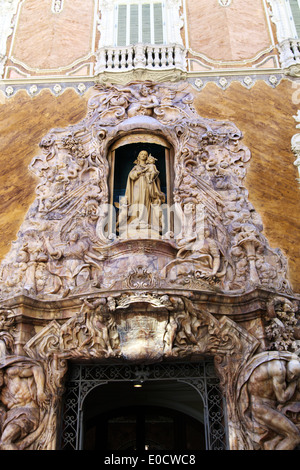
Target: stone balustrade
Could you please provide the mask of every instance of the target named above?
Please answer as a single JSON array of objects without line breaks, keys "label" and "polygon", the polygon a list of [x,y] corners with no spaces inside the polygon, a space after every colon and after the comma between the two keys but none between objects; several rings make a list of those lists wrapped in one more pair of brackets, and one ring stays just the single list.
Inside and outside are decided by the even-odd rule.
[{"label": "stone balustrade", "polygon": [[127,71],[140,68],[140,69],[157,70],[179,69],[185,71],[186,69],[186,50],[180,45],[175,44],[167,45],[155,45],[135,44],[137,45],[101,47],[97,52],[97,62],[95,68],[95,73],[98,74],[105,71],[112,72],[116,72]]},{"label": "stone balustrade", "polygon": [[280,54],[280,61],[282,69],[290,69],[288,75],[294,75],[298,76],[300,69],[300,39],[286,39],[280,43],[278,47]]}]

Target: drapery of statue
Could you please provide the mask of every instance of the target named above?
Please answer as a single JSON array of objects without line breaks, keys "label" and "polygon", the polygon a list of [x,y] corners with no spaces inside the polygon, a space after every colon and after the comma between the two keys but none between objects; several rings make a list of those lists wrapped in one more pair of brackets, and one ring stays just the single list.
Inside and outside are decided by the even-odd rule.
[{"label": "drapery of statue", "polygon": [[158,238],[163,228],[163,222],[161,208],[161,204],[165,202],[165,197],[161,190],[159,176],[159,172],[156,167],[155,163],[156,159],[150,154],[149,156],[147,151],[143,150],[139,154],[134,166],[128,176],[125,195],[121,201],[118,222],[118,226],[120,238]]}]

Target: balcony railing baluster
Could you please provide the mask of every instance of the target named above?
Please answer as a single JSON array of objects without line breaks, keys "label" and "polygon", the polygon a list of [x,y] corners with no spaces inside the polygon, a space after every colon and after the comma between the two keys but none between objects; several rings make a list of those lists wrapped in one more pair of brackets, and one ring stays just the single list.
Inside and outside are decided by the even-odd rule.
[{"label": "balcony railing baluster", "polygon": [[176,44],[166,45],[152,45],[136,44],[136,45],[117,47],[107,47],[99,49],[97,53],[97,61],[95,69],[96,74],[106,71],[111,72],[127,71],[136,68],[144,68],[148,70],[165,70],[177,68],[183,71],[186,71],[186,50],[181,46]]}]

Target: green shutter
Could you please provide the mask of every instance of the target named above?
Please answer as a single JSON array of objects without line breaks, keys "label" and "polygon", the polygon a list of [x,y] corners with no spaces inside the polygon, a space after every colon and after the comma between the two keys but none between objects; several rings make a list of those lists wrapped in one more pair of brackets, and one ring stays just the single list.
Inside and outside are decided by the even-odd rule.
[{"label": "green shutter", "polygon": [[143,4],[142,7],[142,42],[145,43],[151,43],[151,34],[150,15],[150,4]]},{"label": "green shutter", "polygon": [[130,6],[130,44],[135,44],[139,42],[139,36],[138,38],[139,32],[139,26],[138,22],[139,18],[138,6],[137,4],[133,4],[131,5]]},{"label": "green shutter", "polygon": [[298,2],[298,0],[290,0],[290,5],[292,12],[295,25],[298,37],[300,37],[300,10]]},{"label": "green shutter", "polygon": [[122,46],[126,45],[126,33],[127,13],[127,5],[119,5],[118,10],[118,29],[117,44],[118,46]]},{"label": "green shutter", "polygon": [[156,3],[153,5],[154,9],[154,40],[155,44],[161,44],[164,42],[163,33],[163,23],[162,8],[162,4],[160,3]]}]

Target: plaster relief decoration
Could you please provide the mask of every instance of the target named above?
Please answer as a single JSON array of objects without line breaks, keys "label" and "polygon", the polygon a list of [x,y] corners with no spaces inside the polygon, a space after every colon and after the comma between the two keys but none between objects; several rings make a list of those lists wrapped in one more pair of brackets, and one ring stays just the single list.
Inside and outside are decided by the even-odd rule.
[{"label": "plaster relief decoration", "polygon": [[0,3],[0,77],[3,76],[4,70],[4,66],[7,58],[6,53],[7,45],[7,41],[9,37],[13,32],[14,24],[13,20],[17,10],[19,4],[19,0],[1,0]]},{"label": "plaster relief decoration", "polygon": [[[144,277],[150,288],[165,287],[190,288],[219,292],[244,292],[259,287],[282,293],[292,293],[287,277],[287,262],[280,250],[271,248],[264,234],[261,219],[248,199],[248,192],[243,183],[251,155],[242,142],[242,134],[234,124],[200,117],[193,107],[193,98],[188,89],[147,82],[133,82],[126,87],[96,85],[88,106],[87,116],[82,122],[64,129],[53,129],[40,142],[41,153],[33,158],[29,169],[37,176],[36,198],[29,210],[9,253],[1,264],[1,298],[5,299],[22,294],[42,299],[57,299],[108,289],[125,289],[138,274],[140,280]],[[168,201],[160,186],[160,169],[155,156],[145,152],[140,153],[136,162],[128,173],[128,190],[118,204],[110,204],[113,190],[111,179],[110,147],[120,139],[129,135],[139,143],[151,137],[163,139],[173,152],[173,168],[166,169],[171,173]],[[173,225],[166,214],[172,214]],[[117,162],[114,171],[118,172]]]},{"label": "plaster relief decoration", "polygon": [[52,12],[55,13],[60,13],[63,9],[63,0],[52,0]]},{"label": "plaster relief decoration", "polygon": [[219,4],[224,7],[226,7],[230,5],[231,4],[231,0],[218,0]]}]

